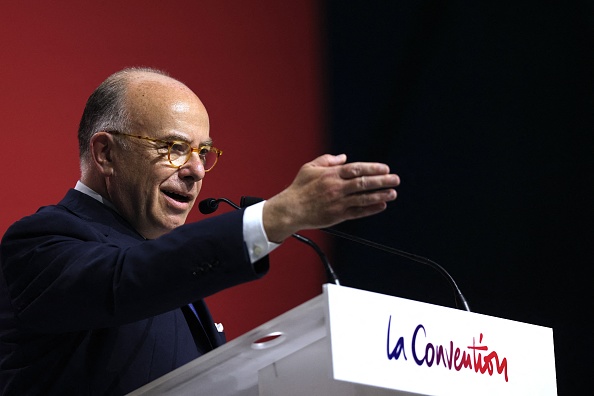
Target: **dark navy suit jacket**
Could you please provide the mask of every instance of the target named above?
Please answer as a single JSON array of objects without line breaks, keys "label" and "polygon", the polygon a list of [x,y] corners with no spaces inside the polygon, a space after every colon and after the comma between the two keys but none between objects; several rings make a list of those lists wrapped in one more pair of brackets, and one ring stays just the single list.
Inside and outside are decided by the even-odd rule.
[{"label": "dark navy suit jacket", "polygon": [[[0,245],[0,395],[114,395],[127,393],[194,359],[223,342],[215,328],[202,298],[228,287],[259,278],[269,269],[267,257],[251,265],[243,240],[242,211],[237,211],[180,227],[155,240],[146,240],[114,211],[90,197],[72,189],[58,205],[41,208],[37,213],[13,224],[5,234]],[[186,306],[193,301],[198,317]]]}]

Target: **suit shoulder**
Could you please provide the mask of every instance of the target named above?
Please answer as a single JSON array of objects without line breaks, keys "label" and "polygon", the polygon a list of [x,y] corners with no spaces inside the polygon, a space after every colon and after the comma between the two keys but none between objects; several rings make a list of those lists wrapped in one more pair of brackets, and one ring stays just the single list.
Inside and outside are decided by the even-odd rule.
[{"label": "suit shoulder", "polygon": [[15,237],[20,238],[26,236],[30,237],[51,234],[76,235],[87,234],[92,231],[94,227],[89,227],[89,221],[82,218],[65,207],[61,205],[51,205],[42,207],[35,213],[24,217],[12,224],[8,229],[4,235],[3,240]]}]

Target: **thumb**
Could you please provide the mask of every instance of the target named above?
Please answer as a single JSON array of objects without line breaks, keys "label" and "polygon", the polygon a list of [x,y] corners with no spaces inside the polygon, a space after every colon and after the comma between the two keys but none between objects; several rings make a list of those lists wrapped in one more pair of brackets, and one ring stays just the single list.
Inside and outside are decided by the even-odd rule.
[{"label": "thumb", "polygon": [[326,167],[340,165],[344,164],[346,162],[347,158],[346,154],[334,155],[326,154],[321,156],[310,162],[310,165],[315,166],[321,166]]}]

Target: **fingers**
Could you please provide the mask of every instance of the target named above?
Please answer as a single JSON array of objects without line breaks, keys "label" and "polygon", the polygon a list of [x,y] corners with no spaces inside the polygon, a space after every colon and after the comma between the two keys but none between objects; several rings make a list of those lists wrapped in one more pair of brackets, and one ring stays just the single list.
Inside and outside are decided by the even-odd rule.
[{"label": "fingers", "polygon": [[[396,199],[396,191],[393,189],[401,183],[398,175],[390,173],[390,168],[386,164],[362,162],[346,163],[346,155],[337,155],[339,156],[324,155],[307,164],[311,170],[316,169],[322,174],[316,172],[314,178],[318,181],[325,180],[328,184],[316,184],[322,194],[316,199],[327,202],[331,197],[339,198],[346,207],[365,207],[379,204],[383,210],[383,203]],[[371,211],[380,209],[371,207]]]},{"label": "fingers", "polygon": [[383,201],[372,205],[360,206],[352,206],[348,208],[345,212],[345,220],[351,220],[370,216],[379,213],[383,211],[387,208],[387,203]]},{"label": "fingers", "polygon": [[374,163],[358,162],[346,164],[346,155],[343,154],[335,156],[327,154],[317,158],[308,164],[310,166],[329,167],[338,166],[337,173],[340,178],[349,181],[345,186],[344,191],[347,194],[359,193],[374,190],[397,187],[400,183],[399,177],[394,174],[390,174],[390,168],[386,164],[378,163]]},{"label": "fingers", "polygon": [[390,171],[388,166],[384,164],[374,163],[352,163],[343,165],[338,173],[341,178],[345,180],[344,190],[345,194],[359,194],[379,190],[395,188],[400,184],[400,179],[398,175],[389,173]]},{"label": "fingers", "polygon": [[374,175],[384,175],[389,174],[390,170],[386,164],[378,163],[374,163],[356,162],[343,165],[340,170],[339,174],[342,178],[346,179],[357,178],[355,177]]},{"label": "fingers", "polygon": [[387,202],[394,201],[397,197],[397,193],[395,189],[385,189],[381,190],[374,190],[370,192],[367,192],[352,194],[343,198],[344,200],[345,212],[350,219],[362,217],[377,213],[383,211],[387,206]]},{"label": "fingers", "polygon": [[379,163],[367,163],[360,162],[341,165],[338,173],[343,183],[343,202],[345,219],[353,219],[360,218],[376,214],[386,209],[387,203],[396,199],[397,193],[395,189],[400,183],[400,179],[398,175],[394,174],[390,174],[390,170],[387,165]]}]

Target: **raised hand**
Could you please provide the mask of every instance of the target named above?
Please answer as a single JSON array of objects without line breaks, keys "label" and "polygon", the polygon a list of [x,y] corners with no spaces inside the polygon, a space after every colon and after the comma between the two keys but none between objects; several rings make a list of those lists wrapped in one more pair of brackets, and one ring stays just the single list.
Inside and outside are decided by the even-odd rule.
[{"label": "raised hand", "polygon": [[389,167],[385,164],[364,162],[346,163],[346,155],[333,156],[326,154],[302,166],[295,179],[289,187],[265,202],[263,217],[264,227],[270,241],[279,242],[292,234],[301,230],[328,227],[344,221],[372,215],[382,211],[387,207],[387,202],[395,200],[397,195],[395,188],[400,182],[398,175],[390,173]]}]

